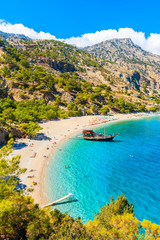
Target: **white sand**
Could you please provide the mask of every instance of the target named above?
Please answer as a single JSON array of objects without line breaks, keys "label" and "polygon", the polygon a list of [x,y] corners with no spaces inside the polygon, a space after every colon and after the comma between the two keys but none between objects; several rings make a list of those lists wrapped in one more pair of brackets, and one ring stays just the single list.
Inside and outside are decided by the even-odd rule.
[{"label": "white sand", "polygon": [[[66,140],[73,135],[87,128],[91,129],[96,127],[102,124],[102,118],[108,121],[108,122],[115,121],[133,119],[151,116],[151,114],[141,113],[136,114],[116,114],[113,116],[108,116],[104,117],[100,116],[90,116],[74,117],[67,119],[58,120],[52,121],[47,121],[40,124],[43,129],[39,133],[44,135],[47,139],[37,140],[39,139],[20,139],[16,141],[17,145],[21,144],[22,148],[20,149],[14,149],[11,155],[21,155],[21,159],[20,166],[23,168],[28,168],[25,174],[21,175],[21,182],[29,187],[31,186],[35,189],[31,194],[37,204],[38,202],[41,206],[47,203],[47,197],[45,191],[45,175],[49,160],[51,159],[52,154],[60,145],[64,140]],[[92,125],[91,126],[90,122],[94,122],[95,118],[98,124]],[[35,186],[31,185],[34,180],[38,184]],[[31,179],[26,176],[35,176]],[[30,172],[31,168],[35,170],[34,172]],[[22,144],[26,144],[26,146],[22,146]]]}]

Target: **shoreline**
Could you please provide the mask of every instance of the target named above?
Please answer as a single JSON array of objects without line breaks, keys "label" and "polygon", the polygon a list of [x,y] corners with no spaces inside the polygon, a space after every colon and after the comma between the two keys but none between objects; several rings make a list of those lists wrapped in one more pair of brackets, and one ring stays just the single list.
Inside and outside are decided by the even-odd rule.
[{"label": "shoreline", "polygon": [[[20,166],[22,168],[27,168],[26,174],[20,175],[21,183],[30,188],[30,187],[35,190],[29,194],[34,198],[35,203],[39,203],[40,207],[48,203],[48,197],[46,192],[45,179],[49,162],[52,160],[53,153],[66,141],[73,136],[81,132],[84,128],[88,128],[95,129],[105,124],[106,125],[110,123],[118,122],[122,121],[133,120],[160,115],[160,113],[132,113],[128,114],[114,114],[111,116],[107,116],[95,115],[89,116],[73,117],[66,119],[57,120],[45,121],[39,124],[43,129],[39,131],[37,138],[29,140],[30,139],[18,139],[14,145],[19,147],[14,147],[13,152],[10,156],[21,155]],[[32,184],[33,180],[36,184],[34,187]],[[93,121],[97,122],[94,125],[90,124],[95,122]],[[28,176],[32,176],[32,178],[28,178]]]}]

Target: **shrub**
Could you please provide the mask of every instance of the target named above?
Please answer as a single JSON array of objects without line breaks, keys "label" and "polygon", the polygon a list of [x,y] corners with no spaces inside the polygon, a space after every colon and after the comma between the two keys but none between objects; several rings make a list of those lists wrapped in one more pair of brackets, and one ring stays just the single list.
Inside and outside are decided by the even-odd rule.
[{"label": "shrub", "polygon": [[102,115],[106,115],[109,111],[109,108],[107,106],[103,106],[102,108],[101,106],[100,112]]}]

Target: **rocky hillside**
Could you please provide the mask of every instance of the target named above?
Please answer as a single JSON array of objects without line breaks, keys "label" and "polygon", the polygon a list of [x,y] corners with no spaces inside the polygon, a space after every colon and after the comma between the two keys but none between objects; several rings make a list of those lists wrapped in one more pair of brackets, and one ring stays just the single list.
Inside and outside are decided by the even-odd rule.
[{"label": "rocky hillside", "polygon": [[[122,61],[122,54],[117,54],[117,59],[104,60],[104,57],[100,56],[95,56],[77,48],[59,41],[51,40],[46,40],[42,41],[34,40],[34,41],[25,39],[21,37],[10,36],[10,37],[6,39],[7,43],[8,43],[20,51],[28,65],[32,68],[38,66],[42,67],[51,71],[54,75],[58,77],[60,73],[68,72],[69,73],[76,74],[79,78],[91,83],[95,86],[102,84],[106,84],[108,86],[112,89],[112,94],[115,96],[122,94],[125,99],[127,98],[131,101],[141,101],[142,103],[146,103],[142,100],[148,100],[148,97],[158,97],[159,82],[158,82],[156,77],[152,78],[147,75],[146,69],[152,67],[156,68],[157,65],[151,60],[152,64],[147,63],[149,57],[146,52],[147,57],[145,59],[146,64],[136,64],[136,66],[126,61]],[[125,39],[121,40],[112,40],[120,43],[117,45],[123,45],[123,49],[124,55],[128,55],[132,58],[133,53],[140,49],[144,55],[144,51],[139,47],[133,44],[130,39]],[[116,53],[118,48],[115,43],[113,44],[115,53]],[[133,98],[137,95],[142,97],[141,100]],[[110,46],[110,52],[114,51]],[[142,72],[142,68],[146,68],[144,72]],[[129,95],[126,98],[126,92]],[[154,55],[150,54],[154,59]],[[156,58],[155,62],[158,60]],[[156,71],[154,73],[156,76]],[[91,49],[91,47],[87,50]]]},{"label": "rocky hillside", "polygon": [[19,39],[28,40],[32,40],[30,38],[25,36],[26,35],[20,34],[18,34],[8,33],[0,31],[0,38],[4,40],[5,39],[9,39],[7,40],[12,39]]},{"label": "rocky hillside", "polygon": [[[46,119],[64,118],[70,116],[75,116],[97,114],[106,114],[109,112],[119,112],[124,113],[140,111],[154,111],[159,110],[160,99],[155,87],[148,84],[149,81],[144,74],[136,69],[128,69],[131,65],[129,64],[125,74],[121,72],[121,76],[118,67],[118,63],[107,61],[70,45],[57,41],[52,40],[38,41],[27,40],[22,37],[14,37],[8,37],[5,41],[0,40],[0,129],[4,137],[10,135],[15,136],[34,135],[39,128],[37,122]],[[126,68],[125,64],[121,66],[121,70]],[[125,79],[123,77],[127,74]]]},{"label": "rocky hillside", "polygon": [[[99,58],[104,60],[104,68],[111,72],[112,77],[117,77],[125,83],[128,88],[132,87],[138,90],[145,90],[146,93],[150,93],[151,96],[155,92],[160,93],[160,56],[158,56],[143,50],[142,48],[132,42],[132,40],[128,38],[124,39],[116,39],[108,40],[90,47],[85,48],[85,50]],[[106,63],[105,61],[107,61],[107,65]]]}]

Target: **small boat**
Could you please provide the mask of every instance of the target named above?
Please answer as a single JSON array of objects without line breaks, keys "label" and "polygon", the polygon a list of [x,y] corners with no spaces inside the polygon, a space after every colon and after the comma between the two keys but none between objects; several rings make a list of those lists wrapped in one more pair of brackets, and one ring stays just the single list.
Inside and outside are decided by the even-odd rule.
[{"label": "small boat", "polygon": [[114,137],[120,135],[118,134],[113,134],[107,135],[100,133],[96,133],[92,130],[83,130],[83,137],[85,140],[98,141],[109,141],[113,140]]}]

